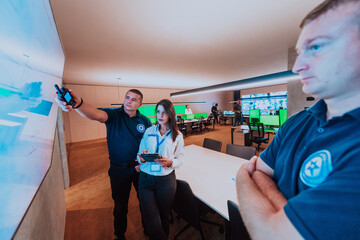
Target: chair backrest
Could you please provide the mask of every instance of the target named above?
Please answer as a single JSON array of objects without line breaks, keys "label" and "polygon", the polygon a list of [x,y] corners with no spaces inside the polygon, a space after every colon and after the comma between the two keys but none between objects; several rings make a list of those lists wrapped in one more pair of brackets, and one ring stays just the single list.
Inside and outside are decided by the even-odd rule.
[{"label": "chair backrest", "polygon": [[256,124],[248,122],[247,124],[249,128],[250,135],[249,139],[252,141],[253,141],[256,135],[255,131],[255,127],[254,125]]},{"label": "chair backrest", "polygon": [[176,119],[177,117],[177,122],[180,122],[182,119],[181,115],[177,115]]},{"label": "chair backrest", "polygon": [[204,138],[203,147],[217,151],[221,152],[222,143],[223,142],[212,139],[208,138]]},{"label": "chair backrest", "polygon": [[256,123],[248,123],[248,125],[250,133],[250,140],[255,141],[253,140],[257,140],[261,138],[264,138],[265,134],[264,127],[263,123],[258,122]]},{"label": "chair backrest", "polygon": [[242,220],[238,207],[235,203],[228,199],[227,203],[229,216],[230,226],[230,230],[231,240],[239,240],[237,239],[246,240],[250,240],[250,237]]},{"label": "chair backrest", "polygon": [[220,114],[223,118],[224,116],[224,114],[221,108],[220,110]]},{"label": "chair backrest", "polygon": [[200,227],[200,216],[199,205],[189,185],[186,181],[180,180],[176,180],[177,184],[176,192],[174,200],[172,205],[172,209],[182,218],[192,226],[199,231]]},{"label": "chair backrest", "polygon": [[245,146],[232,144],[227,144],[226,149],[226,153],[230,155],[242,158],[249,160],[256,154],[256,148],[252,147]]},{"label": "chair backrest", "polygon": [[258,136],[261,138],[264,138],[265,136],[265,132],[263,123],[259,123],[261,122],[257,123],[258,132]]},{"label": "chair backrest", "polygon": [[178,127],[180,130],[185,129],[186,129],[185,122],[184,124],[184,119],[180,119],[180,124],[179,122]]},{"label": "chair backrest", "polygon": [[261,120],[259,118],[251,118],[251,123],[257,123]]}]

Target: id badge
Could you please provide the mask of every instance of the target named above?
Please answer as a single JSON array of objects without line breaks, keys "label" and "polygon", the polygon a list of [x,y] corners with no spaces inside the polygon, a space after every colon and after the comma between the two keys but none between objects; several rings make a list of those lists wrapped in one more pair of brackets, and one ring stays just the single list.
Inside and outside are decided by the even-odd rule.
[{"label": "id badge", "polygon": [[161,166],[157,163],[151,163],[150,167],[150,171],[153,172],[161,172]]}]

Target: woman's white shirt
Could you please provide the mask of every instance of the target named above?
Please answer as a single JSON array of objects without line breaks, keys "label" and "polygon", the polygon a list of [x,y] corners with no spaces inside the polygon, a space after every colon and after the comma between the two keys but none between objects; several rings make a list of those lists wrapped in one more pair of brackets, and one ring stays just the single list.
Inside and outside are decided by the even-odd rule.
[{"label": "woman's white shirt", "polygon": [[146,173],[150,175],[161,176],[167,175],[171,173],[174,169],[178,167],[182,164],[184,153],[184,142],[182,133],[179,130],[177,136],[174,142],[172,140],[172,135],[170,130],[165,134],[162,137],[159,130],[159,125],[150,127],[146,130],[141,141],[139,148],[139,155],[145,150],[149,149],[149,153],[156,153],[157,147],[158,145],[158,154],[163,157],[167,158],[167,159],[172,161],[172,166],[168,167],[161,167],[158,163],[154,162],[148,162],[142,163],[138,157],[139,164],[141,162],[140,170]]},{"label": "woman's white shirt", "polygon": [[190,109],[185,109],[185,114],[193,114],[191,109],[189,108]]}]

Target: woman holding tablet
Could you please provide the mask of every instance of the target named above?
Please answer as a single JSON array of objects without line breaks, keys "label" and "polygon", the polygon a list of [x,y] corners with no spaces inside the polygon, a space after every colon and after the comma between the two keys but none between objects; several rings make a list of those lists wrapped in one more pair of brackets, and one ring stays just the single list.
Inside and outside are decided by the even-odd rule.
[{"label": "woman holding tablet", "polygon": [[138,153],[138,160],[141,164],[140,168],[139,187],[139,196],[142,216],[144,221],[145,228],[150,240],[164,240],[168,239],[169,231],[169,215],[176,190],[176,179],[174,169],[181,165],[184,151],[184,142],[182,134],[178,129],[176,122],[176,117],[174,107],[170,100],[162,99],[156,106],[156,115],[158,124],[147,129],[142,138],[139,148],[139,153],[146,153],[157,154],[160,156],[153,161],[147,157],[142,158]]}]

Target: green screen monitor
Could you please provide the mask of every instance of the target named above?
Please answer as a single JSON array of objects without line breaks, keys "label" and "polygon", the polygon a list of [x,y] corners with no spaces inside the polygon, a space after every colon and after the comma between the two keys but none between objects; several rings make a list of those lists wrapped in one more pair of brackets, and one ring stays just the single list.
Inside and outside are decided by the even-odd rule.
[{"label": "green screen monitor", "polygon": [[201,117],[201,113],[196,113],[194,118],[197,119],[199,119]]},{"label": "green screen monitor", "polygon": [[201,114],[203,118],[207,118],[207,113],[201,113]]},{"label": "green screen monitor", "polygon": [[256,118],[259,119],[260,117],[260,110],[258,109],[250,109],[249,112],[249,121],[252,122],[251,120],[252,118]]},{"label": "green screen monitor", "polygon": [[141,112],[140,113],[148,117],[156,116],[155,110],[156,106],[142,106],[139,108],[137,109]]},{"label": "green screen monitor", "polygon": [[186,105],[174,105],[175,113],[176,114],[185,114]]},{"label": "green screen monitor", "polygon": [[287,109],[279,109],[280,127],[281,126],[285,123],[285,122],[287,119]]},{"label": "green screen monitor", "polygon": [[279,126],[280,124],[280,120],[279,115],[260,115],[260,122],[264,124],[262,125],[269,126]]},{"label": "green screen monitor", "polygon": [[194,119],[195,118],[195,114],[187,114],[187,119]]}]

